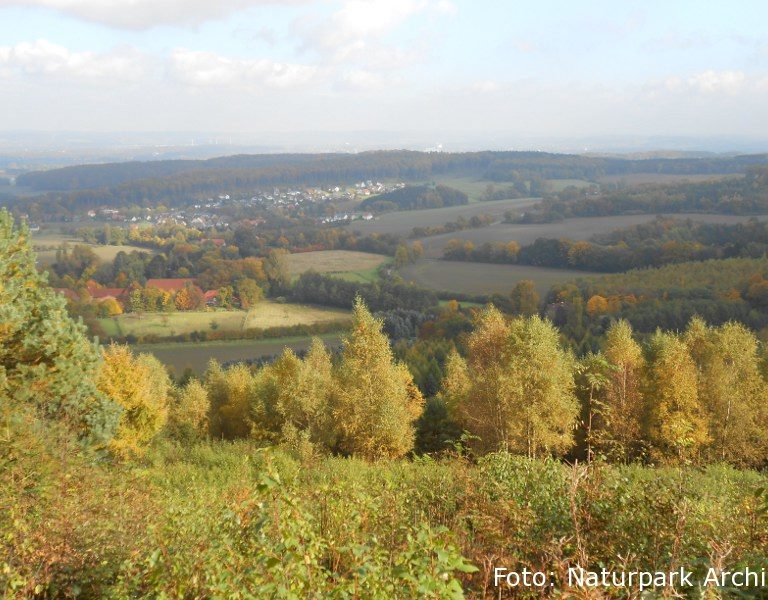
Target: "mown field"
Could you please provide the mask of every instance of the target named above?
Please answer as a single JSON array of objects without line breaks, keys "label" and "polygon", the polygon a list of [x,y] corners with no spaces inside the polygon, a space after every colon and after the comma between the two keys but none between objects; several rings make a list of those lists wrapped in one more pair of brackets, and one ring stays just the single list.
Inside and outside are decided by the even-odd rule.
[{"label": "mown field", "polygon": [[[150,353],[163,363],[168,366],[177,374],[181,374],[188,368],[198,374],[203,374],[210,359],[214,359],[222,363],[232,361],[243,361],[280,354],[287,347],[297,351],[307,349],[312,341],[310,336],[292,336],[272,339],[173,343],[145,344],[132,346],[134,351]],[[340,336],[336,334],[322,334],[317,336],[329,346],[334,347],[340,345]]]},{"label": "mown field", "polygon": [[369,253],[343,250],[329,250],[324,251],[297,253],[288,256],[288,264],[291,275],[295,278],[305,272],[312,270],[330,275],[338,276],[346,280],[367,283],[377,279],[377,268],[391,259],[382,255]]},{"label": "mown field", "polygon": [[[654,219],[655,215],[622,215],[618,216],[567,219],[560,222],[537,224],[519,224],[497,223],[486,227],[433,236],[421,239],[425,250],[425,258],[442,258],[443,247],[450,239],[457,238],[470,241],[477,246],[487,242],[501,242],[516,241],[522,245],[530,244],[538,238],[568,238],[574,240],[582,240],[617,229],[648,222]],[[710,223],[738,223],[747,221],[751,216],[708,214],[685,214],[669,215],[679,218],[689,218],[695,221]],[[406,213],[395,213],[400,216]]]},{"label": "mown field", "polygon": [[244,325],[243,329],[262,329],[276,327],[284,327],[300,325],[311,325],[324,322],[345,320],[349,318],[351,313],[347,310],[298,304],[288,304],[269,301],[262,301],[249,310]]},{"label": "mown field", "polygon": [[228,311],[222,310],[215,311],[191,311],[167,313],[145,313],[140,315],[135,313],[129,313],[110,318],[102,318],[99,322],[109,336],[126,336],[130,335],[141,337],[149,335],[162,336],[168,336],[181,335],[195,331],[207,331],[218,329],[225,331],[231,331],[242,330],[247,311],[237,310]]},{"label": "mown field", "polygon": [[161,337],[182,335],[196,331],[236,331],[300,325],[311,325],[324,322],[343,320],[349,317],[349,311],[305,305],[280,303],[264,299],[248,311],[238,310],[217,310],[164,313],[145,313],[141,315],[130,313],[111,318],[100,319],[100,323],[109,336],[125,336],[132,335],[138,337],[152,335]]},{"label": "mown field", "polygon": [[72,246],[76,244],[89,246],[100,259],[105,262],[111,262],[119,252],[130,252],[135,250],[152,253],[152,250],[135,246],[127,245],[102,245],[85,243],[82,239],[75,237],[63,234],[57,231],[45,230],[40,230],[42,231],[33,233],[32,238],[33,247],[36,251],[39,263],[44,264],[49,264],[55,261],[56,250],[62,245],[66,243]]},{"label": "mown field", "polygon": [[443,225],[447,222],[454,222],[461,216],[468,219],[475,215],[489,214],[502,219],[506,211],[513,209],[523,209],[539,202],[538,198],[525,198],[494,201],[477,202],[466,205],[441,208],[410,211],[401,211],[383,214],[371,221],[356,221],[351,224],[351,228],[364,234],[379,233],[386,233],[405,236],[410,235],[414,227]]},{"label": "mown field", "polygon": [[516,283],[522,280],[533,280],[540,295],[546,293],[552,285],[573,279],[584,275],[583,271],[556,269],[518,265],[488,264],[425,259],[400,269],[400,274],[406,281],[438,291],[447,291],[471,294],[509,293]]}]

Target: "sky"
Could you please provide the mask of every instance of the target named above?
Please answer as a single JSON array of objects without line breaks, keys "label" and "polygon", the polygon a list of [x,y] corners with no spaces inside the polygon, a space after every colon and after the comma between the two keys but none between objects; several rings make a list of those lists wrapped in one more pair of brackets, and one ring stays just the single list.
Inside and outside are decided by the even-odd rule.
[{"label": "sky", "polygon": [[0,0],[0,130],[107,131],[327,132],[461,132],[478,139],[607,136],[739,136],[768,139],[768,4],[764,0],[698,1],[511,0]]}]

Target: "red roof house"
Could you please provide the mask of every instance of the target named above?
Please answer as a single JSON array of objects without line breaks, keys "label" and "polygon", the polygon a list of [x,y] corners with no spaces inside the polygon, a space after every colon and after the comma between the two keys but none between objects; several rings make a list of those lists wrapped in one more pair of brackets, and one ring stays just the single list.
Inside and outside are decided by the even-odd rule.
[{"label": "red roof house", "polygon": [[192,285],[194,283],[194,279],[190,278],[169,278],[167,279],[148,279],[145,287],[149,288],[152,287],[165,291],[175,293],[183,289],[188,285]]}]

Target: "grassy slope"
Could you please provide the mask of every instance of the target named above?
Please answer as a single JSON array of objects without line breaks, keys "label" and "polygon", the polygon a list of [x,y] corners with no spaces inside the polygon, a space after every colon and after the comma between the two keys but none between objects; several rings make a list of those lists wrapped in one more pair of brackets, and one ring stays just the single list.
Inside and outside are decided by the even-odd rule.
[{"label": "grassy slope", "polygon": [[296,304],[287,304],[264,300],[248,311],[236,310],[223,310],[191,311],[167,313],[124,314],[117,317],[101,319],[101,325],[109,335],[133,335],[139,337],[149,335],[166,336],[181,335],[195,331],[213,331],[212,323],[216,324],[215,330],[224,331],[237,331],[254,328],[263,329],[282,326],[307,325],[324,322],[342,320],[349,316],[349,311]]}]

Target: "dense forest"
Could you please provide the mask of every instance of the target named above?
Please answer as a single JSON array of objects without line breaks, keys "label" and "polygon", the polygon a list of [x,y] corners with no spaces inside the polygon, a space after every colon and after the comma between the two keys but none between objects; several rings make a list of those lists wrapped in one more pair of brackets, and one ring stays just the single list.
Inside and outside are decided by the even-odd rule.
[{"label": "dense forest", "polygon": [[448,186],[438,184],[434,186],[407,186],[403,188],[366,199],[360,204],[359,208],[365,210],[369,209],[379,212],[385,212],[389,210],[415,210],[456,206],[468,204],[468,195]]},{"label": "dense forest", "polygon": [[560,268],[569,268],[599,272],[623,272],[634,268],[655,267],[681,262],[726,258],[744,257],[759,258],[768,253],[768,222],[751,219],[747,223],[730,225],[698,222],[673,218],[657,217],[653,221],[595,236],[585,242],[566,239],[540,238],[522,247],[513,240],[506,242],[488,242],[478,246],[460,239],[450,239],[443,250],[445,259],[495,263],[518,264]]},{"label": "dense forest", "polygon": [[622,214],[647,214],[693,212],[702,212],[732,214],[758,214],[768,212],[768,169],[764,166],[753,166],[746,169],[744,177],[720,178],[702,182],[689,182],[674,184],[647,184],[624,187],[617,189],[569,188],[559,193],[545,197],[540,205],[522,215],[509,213],[508,220],[514,222],[529,223],[558,221],[565,218],[603,216]]}]

